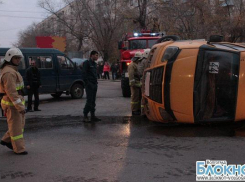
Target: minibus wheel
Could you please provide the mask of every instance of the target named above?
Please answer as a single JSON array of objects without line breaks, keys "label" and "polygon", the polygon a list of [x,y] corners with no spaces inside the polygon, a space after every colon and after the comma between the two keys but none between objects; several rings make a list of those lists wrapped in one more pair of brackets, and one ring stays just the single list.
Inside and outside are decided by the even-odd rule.
[{"label": "minibus wheel", "polygon": [[82,84],[78,83],[74,84],[71,88],[71,92],[70,90],[71,96],[74,100],[75,99],[79,99],[83,97],[84,92],[84,88]]},{"label": "minibus wheel", "polygon": [[50,95],[54,98],[60,98],[60,96],[61,96],[63,92],[57,92]]}]

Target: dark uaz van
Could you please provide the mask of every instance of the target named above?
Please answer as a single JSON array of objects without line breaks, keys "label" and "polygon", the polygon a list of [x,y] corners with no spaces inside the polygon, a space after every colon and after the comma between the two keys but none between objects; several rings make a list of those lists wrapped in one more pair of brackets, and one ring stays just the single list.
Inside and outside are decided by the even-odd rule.
[{"label": "dark uaz van", "polygon": [[[41,75],[41,80],[42,86],[40,89],[40,93],[50,94],[56,98],[60,97],[64,92],[68,95],[70,94],[72,98],[78,99],[83,97],[84,91],[84,83],[82,79],[82,71],[63,53],[55,49],[28,48],[20,48],[24,56],[22,59],[18,69],[24,80],[26,87],[26,83],[25,74],[26,70],[30,65],[31,60],[36,60],[36,65],[40,71]],[[0,48],[0,60],[3,61],[5,54],[9,48]]]}]

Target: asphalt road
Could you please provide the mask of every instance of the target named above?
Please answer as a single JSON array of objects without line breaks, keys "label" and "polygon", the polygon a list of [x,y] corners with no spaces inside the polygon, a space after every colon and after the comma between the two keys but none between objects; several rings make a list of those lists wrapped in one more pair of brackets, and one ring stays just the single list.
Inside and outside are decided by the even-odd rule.
[{"label": "asphalt road", "polygon": [[[203,161],[207,159],[218,160],[226,160],[230,164],[245,164],[244,152],[245,150],[244,142],[245,130],[244,123],[219,125],[193,125],[161,124],[148,121],[146,118],[138,117],[130,117],[130,99],[121,97],[120,82],[100,81],[97,102],[97,113],[102,119],[102,121],[94,124],[85,124],[81,122],[82,109],[84,106],[85,99],[75,100],[70,99],[69,96],[63,96],[60,100],[56,100],[47,95],[40,96],[42,101],[40,106],[41,112],[28,113],[25,130],[25,135],[26,147],[29,153],[27,156],[17,156],[11,151],[5,147],[0,147],[0,182],[17,182],[21,181],[26,182],[73,182],[77,181],[88,182],[173,182],[178,181],[189,182],[196,181],[196,161]],[[2,118],[0,121],[0,136],[3,135],[7,128],[6,121]]]},{"label": "asphalt road", "polygon": [[[99,116],[131,116],[130,105],[130,98],[126,98],[122,97],[120,86],[120,80],[114,81],[102,80],[104,81],[99,81],[99,83],[96,101],[96,114]],[[82,116],[84,107],[86,102],[86,92],[82,99],[71,99],[71,96],[63,94],[60,99],[55,99],[49,95],[40,95],[41,102],[39,107],[43,112],[36,112],[28,113],[26,117],[45,116],[51,116],[58,115],[56,116],[65,115],[78,116]],[[26,99],[27,101],[27,96]]]}]

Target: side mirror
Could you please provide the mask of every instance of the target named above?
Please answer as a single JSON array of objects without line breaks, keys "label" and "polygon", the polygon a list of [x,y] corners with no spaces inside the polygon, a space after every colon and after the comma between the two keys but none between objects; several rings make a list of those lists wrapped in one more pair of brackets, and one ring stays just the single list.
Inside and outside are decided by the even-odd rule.
[{"label": "side mirror", "polygon": [[211,35],[208,42],[222,42],[224,38],[222,35]]}]

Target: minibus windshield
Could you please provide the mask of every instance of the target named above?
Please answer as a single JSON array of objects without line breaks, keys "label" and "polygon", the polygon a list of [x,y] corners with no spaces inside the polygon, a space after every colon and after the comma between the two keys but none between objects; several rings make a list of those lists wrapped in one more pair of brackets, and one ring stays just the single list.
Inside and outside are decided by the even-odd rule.
[{"label": "minibus windshield", "polygon": [[220,51],[207,50],[202,52],[202,56],[199,56],[197,63],[197,67],[195,79],[194,102],[194,107],[196,119],[200,121],[205,120],[213,120],[211,119],[220,120],[231,120],[235,118],[235,113],[237,94],[238,81],[239,73],[239,55],[235,53],[230,52]]}]

